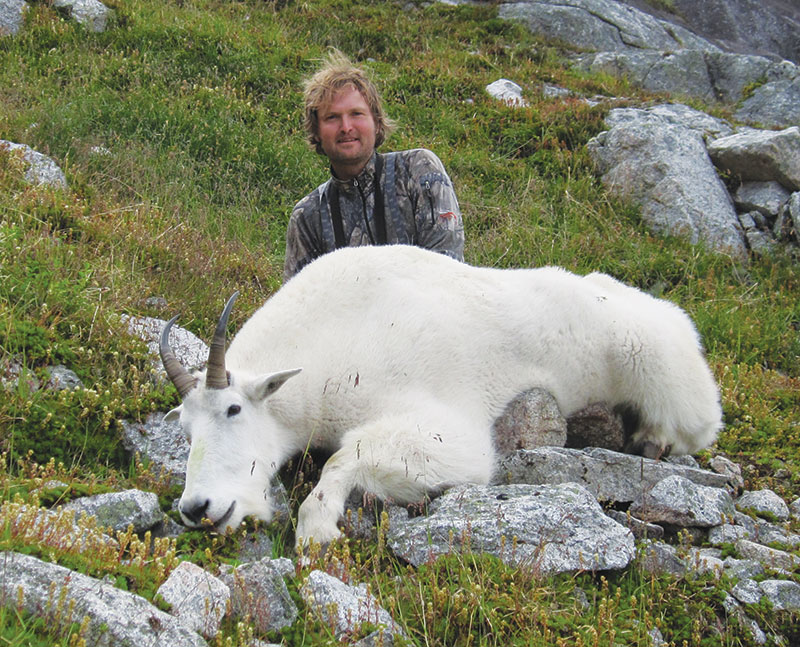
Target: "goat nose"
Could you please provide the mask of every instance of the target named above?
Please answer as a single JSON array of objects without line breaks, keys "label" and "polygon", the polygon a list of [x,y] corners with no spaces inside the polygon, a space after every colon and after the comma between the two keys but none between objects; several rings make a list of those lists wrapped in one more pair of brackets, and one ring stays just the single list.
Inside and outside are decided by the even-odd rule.
[{"label": "goat nose", "polygon": [[200,525],[210,505],[210,500],[207,499],[203,501],[193,501],[181,506],[181,512],[185,518],[195,525]]}]

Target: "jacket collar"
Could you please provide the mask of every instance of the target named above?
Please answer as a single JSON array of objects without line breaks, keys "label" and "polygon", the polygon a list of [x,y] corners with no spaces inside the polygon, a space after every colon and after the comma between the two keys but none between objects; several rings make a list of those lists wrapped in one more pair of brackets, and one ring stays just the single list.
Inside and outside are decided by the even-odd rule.
[{"label": "jacket collar", "polygon": [[375,166],[377,154],[374,150],[372,155],[363,169],[356,177],[349,180],[342,180],[336,177],[332,168],[330,168],[331,182],[335,184],[340,191],[347,192],[351,192],[355,190],[357,184],[363,190],[371,190],[374,183]]}]

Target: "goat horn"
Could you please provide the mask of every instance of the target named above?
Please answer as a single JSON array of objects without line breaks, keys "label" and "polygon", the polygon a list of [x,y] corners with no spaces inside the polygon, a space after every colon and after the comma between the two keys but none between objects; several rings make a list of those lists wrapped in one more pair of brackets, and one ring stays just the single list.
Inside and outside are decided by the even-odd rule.
[{"label": "goat horn", "polygon": [[197,384],[197,378],[190,374],[177,359],[169,345],[169,331],[179,316],[175,315],[164,327],[161,334],[159,346],[159,350],[163,366],[169,378],[175,386],[182,400]]},{"label": "goat horn", "polygon": [[206,380],[206,388],[213,389],[223,389],[228,387],[228,378],[225,366],[225,353],[226,331],[229,316],[234,302],[238,296],[239,292],[237,290],[229,299],[217,324],[211,344],[207,363]]}]

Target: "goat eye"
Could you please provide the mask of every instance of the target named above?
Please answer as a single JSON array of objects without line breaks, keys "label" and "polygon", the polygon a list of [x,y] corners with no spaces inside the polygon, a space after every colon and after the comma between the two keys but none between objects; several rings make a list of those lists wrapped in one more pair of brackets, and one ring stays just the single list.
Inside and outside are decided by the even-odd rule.
[{"label": "goat eye", "polygon": [[237,415],[241,410],[241,406],[237,404],[233,404],[235,405],[230,405],[227,411],[227,416],[230,417]]}]

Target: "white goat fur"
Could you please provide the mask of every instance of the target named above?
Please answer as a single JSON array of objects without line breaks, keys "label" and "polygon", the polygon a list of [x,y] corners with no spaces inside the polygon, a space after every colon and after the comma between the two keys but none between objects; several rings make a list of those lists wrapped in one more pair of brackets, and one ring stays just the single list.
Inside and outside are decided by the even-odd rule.
[{"label": "white goat fur", "polygon": [[558,268],[507,270],[474,267],[410,246],[346,248],[318,259],[291,280],[245,323],[230,345],[225,358],[231,386],[218,390],[194,387],[168,418],[178,415],[191,444],[181,510],[207,502],[206,517],[220,526],[236,527],[246,515],[271,519],[270,481],[283,463],[309,446],[333,450],[319,481],[299,510],[297,540],[329,541],[339,535],[337,523],[350,490],[357,488],[396,502],[417,502],[428,492],[459,483],[488,483],[495,463],[491,424],[517,394],[538,386],[552,393],[565,417],[592,403],[632,406],[641,420],[635,439],[672,447],[672,453],[692,453],[712,443],[721,424],[718,389],[703,356],[697,332],[688,316],[673,303],[655,298],[601,273],[580,277]]}]

